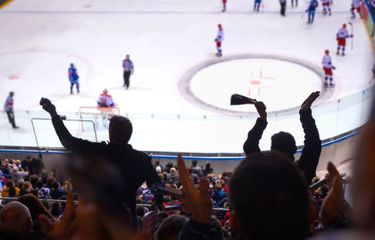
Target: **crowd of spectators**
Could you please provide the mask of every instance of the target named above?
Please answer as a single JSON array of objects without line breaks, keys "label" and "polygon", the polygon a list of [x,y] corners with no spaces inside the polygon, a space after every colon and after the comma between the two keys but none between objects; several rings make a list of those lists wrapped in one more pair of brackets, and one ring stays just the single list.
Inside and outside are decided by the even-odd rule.
[{"label": "crowd of spectators", "polygon": [[27,156],[23,161],[5,159],[1,161],[2,201],[0,213],[0,239],[42,239],[59,240],[67,239],[90,240],[125,239],[145,240],[149,239],[164,240],[234,240],[331,238],[329,234],[340,235],[343,230],[351,236],[361,235],[361,239],[370,239],[368,229],[373,230],[375,220],[372,213],[374,205],[373,175],[374,121],[371,117],[361,138],[362,142],[355,165],[353,179],[353,202],[347,201],[344,186],[347,182],[332,163],[327,164],[327,174],[324,179],[318,179],[315,175],[321,152],[321,141],[311,107],[320,92],[313,92],[301,105],[299,112],[305,139],[300,158],[294,159],[297,147],[293,136],[285,130],[274,134],[271,139],[270,151],[261,151],[258,144],[268,124],[266,106],[262,101],[251,100],[259,115],[249,132],[243,146],[245,158],[233,172],[216,172],[209,162],[190,161],[188,165],[180,154],[176,160],[163,164],[140,151],[135,150],[129,143],[133,128],[128,118],[114,115],[109,124],[110,142],[95,143],[74,137],[69,133],[51,101],[44,99],[40,103],[51,116],[54,128],[63,146],[73,153],[71,160],[67,162],[66,170],[70,178],[59,176],[56,170],[47,171],[41,159]]}]

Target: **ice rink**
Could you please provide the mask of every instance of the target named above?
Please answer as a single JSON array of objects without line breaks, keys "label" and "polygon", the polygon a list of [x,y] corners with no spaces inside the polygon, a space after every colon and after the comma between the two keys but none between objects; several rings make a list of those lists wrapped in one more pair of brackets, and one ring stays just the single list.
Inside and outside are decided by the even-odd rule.
[{"label": "ice rink", "polygon": [[[203,153],[241,153],[243,143],[257,116],[253,106],[232,107],[228,104],[231,93],[241,93],[265,102],[269,111],[269,123],[261,142],[263,149],[269,149],[271,134],[281,130],[291,132],[299,145],[303,144],[303,133],[298,117],[298,107],[311,91],[321,91],[321,97],[314,106],[313,110],[322,139],[329,139],[359,127],[365,121],[371,95],[367,89],[372,85],[371,70],[374,60],[373,49],[363,22],[358,18],[350,19],[350,0],[334,1],[332,16],[323,16],[319,7],[314,24],[309,26],[303,13],[307,6],[306,1],[300,1],[298,8],[292,8],[288,5],[286,17],[280,17],[278,0],[265,0],[260,12],[254,13],[248,0],[228,1],[227,12],[221,14],[221,0],[212,0],[16,0],[0,10],[0,95],[3,102],[10,91],[15,91],[16,122],[21,129],[13,130],[7,120],[5,112],[0,114],[0,145],[35,146],[37,141],[40,146],[56,147],[60,145],[49,121],[34,119],[48,117],[38,104],[41,97],[50,98],[56,105],[59,113],[67,115],[68,119],[78,119],[79,107],[95,107],[97,98],[103,89],[108,88],[121,112],[132,120],[134,128],[131,144],[140,150]],[[333,64],[338,68],[334,73],[336,84],[335,88],[322,88],[321,62],[325,48],[332,50]],[[353,48],[349,39],[346,57],[336,56],[336,33],[343,23],[352,22],[354,31]],[[122,60],[128,53],[136,66],[129,90],[122,88]],[[72,61],[76,64],[80,76],[81,94],[70,95],[67,69]],[[84,131],[78,122],[67,123],[74,135],[94,140],[93,126],[85,122]],[[225,36],[222,59],[215,56],[215,41],[218,23],[223,24]],[[100,119],[85,114],[86,119],[96,122],[98,141],[107,140],[108,134]],[[32,124],[37,133],[35,138]]]}]

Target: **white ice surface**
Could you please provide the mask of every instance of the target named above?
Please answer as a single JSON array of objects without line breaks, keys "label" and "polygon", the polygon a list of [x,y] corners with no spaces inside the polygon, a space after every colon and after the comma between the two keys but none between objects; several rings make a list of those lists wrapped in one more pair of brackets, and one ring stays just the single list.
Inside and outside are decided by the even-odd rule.
[{"label": "white ice surface", "polygon": [[[368,104],[361,94],[346,98],[369,87],[373,55],[371,44],[362,21],[358,19],[350,20],[350,0],[334,1],[333,16],[327,18],[318,13],[314,25],[306,25],[306,16],[302,20],[301,15],[306,6],[304,1],[300,1],[300,7],[293,9],[287,8],[287,17],[282,17],[278,14],[279,6],[278,1],[265,0],[264,13],[250,13],[249,1],[228,1],[228,13],[221,14],[220,0],[113,0],[109,1],[91,0],[16,0],[0,11],[0,95],[3,100],[11,89],[15,91],[16,120],[21,129],[12,131],[4,114],[0,119],[0,145],[34,146],[35,142],[30,121],[31,117],[47,117],[40,110],[38,103],[41,96],[51,98],[60,112],[77,112],[80,106],[95,106],[96,98],[103,88],[108,88],[123,114],[128,114],[134,125],[134,133],[131,142],[138,149],[155,151],[214,152],[240,152],[247,132],[255,122],[255,118],[233,118],[209,111],[182,97],[178,87],[179,80],[193,67],[200,63],[214,59],[215,46],[213,41],[218,23],[223,24],[225,33],[224,56],[243,54],[264,54],[288,57],[310,63],[319,69],[324,49],[329,48],[334,54],[336,45],[335,34],[343,23],[352,21],[354,25],[354,49],[350,50],[350,43],[345,57],[333,57],[337,86],[330,90],[326,105],[321,103],[314,110],[322,139],[327,139],[360,126],[364,122]],[[318,87],[312,79],[307,86],[296,85],[287,81],[278,88],[274,87],[275,94],[269,93],[265,101],[270,106],[298,106],[306,93]],[[270,119],[261,144],[264,150],[268,148],[270,136],[278,130],[290,131],[296,138],[298,144],[303,144],[303,132],[296,114]],[[135,63],[135,73],[131,80],[131,88],[126,92],[122,87],[121,61],[128,52]],[[81,95],[69,95],[69,84],[66,71],[70,61],[76,64],[80,75]],[[60,146],[51,126],[39,121],[38,140],[41,146]],[[249,90],[235,80],[229,79],[220,86],[207,84],[198,91],[206,91],[208,97],[219,88],[227,88],[240,93]],[[93,140],[93,133],[79,132],[79,123],[69,127],[77,135]],[[227,62],[230,66],[217,71],[224,71],[237,78],[238,65]],[[108,139],[106,129],[98,128],[98,140]],[[305,80],[310,79],[310,72],[306,71]],[[335,99],[343,99],[339,106]],[[276,71],[267,65],[268,71]]]}]

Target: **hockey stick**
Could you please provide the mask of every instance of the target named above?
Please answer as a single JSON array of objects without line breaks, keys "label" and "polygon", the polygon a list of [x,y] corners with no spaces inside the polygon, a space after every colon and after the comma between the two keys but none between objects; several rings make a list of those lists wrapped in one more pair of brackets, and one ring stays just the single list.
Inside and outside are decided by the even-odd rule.
[{"label": "hockey stick", "polygon": [[355,49],[354,48],[354,38],[353,40],[354,36],[354,31],[353,33],[354,29],[352,22],[348,22],[349,26],[350,24],[351,30],[351,37],[352,35],[351,40],[351,50]]},{"label": "hockey stick", "polygon": [[301,16],[302,20],[306,14],[306,10]]},{"label": "hockey stick", "polygon": [[261,4],[262,12],[263,14],[264,12],[264,4],[263,0]]}]

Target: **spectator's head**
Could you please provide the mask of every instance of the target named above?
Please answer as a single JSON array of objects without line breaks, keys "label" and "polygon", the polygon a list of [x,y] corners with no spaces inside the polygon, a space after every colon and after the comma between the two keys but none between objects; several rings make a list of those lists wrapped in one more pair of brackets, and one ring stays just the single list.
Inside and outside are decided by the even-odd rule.
[{"label": "spectator's head", "polygon": [[116,115],[111,118],[109,126],[109,134],[110,142],[119,143],[128,143],[131,137],[132,133],[133,130],[132,125],[129,119],[125,117]]},{"label": "spectator's head", "polygon": [[305,181],[294,164],[283,155],[276,152],[264,152],[248,156],[236,169],[230,181],[230,195],[231,201],[234,211],[234,218],[238,221],[241,234],[247,239],[301,239],[306,233],[308,229],[308,190]]},{"label": "spectator's head", "polygon": [[14,201],[7,203],[0,211],[0,221],[2,225],[5,229],[19,234],[24,236],[25,235],[29,234],[32,230],[33,223],[32,222],[31,216],[29,210],[26,206],[21,203],[16,201]]},{"label": "spectator's head", "polygon": [[10,93],[9,91],[9,96],[13,97],[15,94],[12,90]]},{"label": "spectator's head", "polygon": [[180,215],[171,215],[162,221],[154,235],[154,239],[157,240],[177,240],[178,238],[179,233],[182,229],[184,225],[188,222],[188,218],[184,216]]},{"label": "spectator's head", "polygon": [[192,162],[192,166],[195,166],[193,167],[197,166],[197,162],[198,164],[197,160],[193,160]]},{"label": "spectator's head", "polygon": [[176,168],[172,167],[170,170],[170,173],[173,174],[177,174],[177,172]]},{"label": "spectator's head", "polygon": [[9,180],[6,186],[9,188],[14,188],[15,186],[15,184],[13,180]]},{"label": "spectator's head", "polygon": [[274,134],[271,138],[271,150],[275,150],[280,152],[293,159],[295,154],[297,150],[296,143],[294,138],[290,133],[281,131],[278,133]]},{"label": "spectator's head", "polygon": [[42,214],[46,216],[52,220],[54,218],[53,217],[50,212],[49,212],[38,198],[33,194],[30,193],[28,194],[23,195],[17,199],[17,201],[23,204],[28,208],[31,215],[31,217],[33,221],[37,221],[38,216],[41,214]]}]

